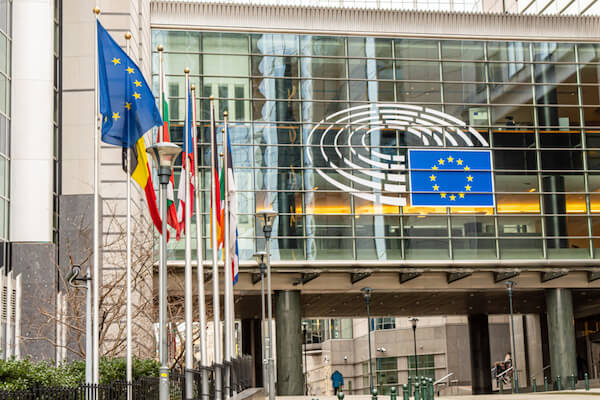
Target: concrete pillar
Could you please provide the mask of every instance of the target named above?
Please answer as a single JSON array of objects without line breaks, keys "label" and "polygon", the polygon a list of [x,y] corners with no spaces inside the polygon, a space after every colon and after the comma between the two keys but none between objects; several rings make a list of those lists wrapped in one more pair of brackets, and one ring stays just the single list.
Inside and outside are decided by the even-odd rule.
[{"label": "concrete pillar", "polygon": [[253,365],[252,382],[253,387],[263,387],[263,366],[262,343],[261,320],[257,319],[244,319],[242,322],[242,354],[252,356]]},{"label": "concrete pillar", "polygon": [[492,392],[492,387],[490,370],[491,366],[488,319],[487,315],[482,314],[468,315],[469,333],[471,355],[471,372],[472,394],[486,394]]},{"label": "concrete pillar", "polygon": [[304,389],[304,385],[302,365],[302,344],[301,321],[301,310],[300,291],[275,291],[275,298],[276,345],[277,377],[277,396],[294,395],[303,395]]},{"label": "concrete pillar", "polygon": [[528,374],[530,379],[529,384],[532,385],[532,379],[535,378],[538,383],[543,382],[544,375],[543,372],[543,361],[542,340],[540,316],[536,314],[527,314],[525,317],[526,335],[527,361]]},{"label": "concrete pillar", "polygon": [[11,141],[10,238],[12,242],[35,242],[52,243],[53,213],[53,138],[54,92],[53,87],[54,65],[53,61],[54,47],[53,1],[45,0],[26,0],[13,2],[12,81],[12,126]]},{"label": "concrete pillar", "polygon": [[560,375],[563,382],[567,382],[566,377],[573,375],[577,376],[576,351],[575,333],[572,294],[570,289],[546,289],[545,292],[550,355],[551,367],[551,371],[553,379]]}]

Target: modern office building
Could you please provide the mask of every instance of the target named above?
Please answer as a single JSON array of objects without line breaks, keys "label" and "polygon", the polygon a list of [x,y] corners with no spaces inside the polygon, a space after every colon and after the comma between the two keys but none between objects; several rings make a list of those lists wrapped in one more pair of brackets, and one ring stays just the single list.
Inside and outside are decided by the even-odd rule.
[{"label": "modern office building", "polygon": [[[431,322],[428,334],[445,339],[446,348],[423,348],[418,357],[432,359],[435,378],[457,371],[452,362],[471,362],[458,380],[478,393],[492,390],[488,367],[505,349],[508,300],[504,281],[514,279],[517,347],[520,384],[526,386],[542,367],[547,377],[577,375],[577,355],[590,372],[600,359],[596,342],[600,279],[600,36],[596,2],[432,1],[223,1],[132,0],[99,2],[101,22],[125,49],[124,32],[132,32],[129,52],[158,92],[158,44],[163,46],[173,141],[182,141],[184,67],[198,89],[199,159],[203,194],[202,224],[205,260],[210,260],[208,197],[209,168],[208,97],[214,96],[219,117],[228,110],[238,199],[241,273],[236,289],[236,312],[242,328],[242,352],[255,356],[255,384],[262,382],[258,270],[252,255],[266,244],[255,212],[272,207],[279,214],[273,230],[272,257],[279,394],[300,394],[304,391],[301,319],[340,320],[366,317],[361,287],[373,287],[371,314],[379,318],[415,315]],[[70,295],[57,272],[91,260],[94,109],[94,1],[0,1],[0,236],[5,269],[21,274],[24,289],[21,307],[31,321],[20,320],[22,353],[60,359],[77,355],[53,349],[51,342],[67,345],[81,338],[64,328]],[[121,149],[102,144],[101,167],[103,285],[110,286],[104,306],[108,316],[102,350],[117,355],[122,349],[122,279],[124,260],[125,177]],[[133,205],[143,269],[136,311],[138,327],[149,335],[136,337],[139,354],[150,355],[153,284],[152,237],[142,194],[135,190]],[[397,371],[396,378],[401,383],[410,369],[405,316],[396,318],[398,329],[376,331],[373,335],[390,353],[371,351],[379,371]],[[355,322],[350,338],[331,338],[320,345],[342,369],[349,346],[354,389],[364,391],[365,327]],[[184,243],[170,241],[171,299],[180,299]],[[469,343],[468,360],[456,354],[458,330]],[[324,359],[315,354],[309,364],[319,369]],[[499,320],[504,326],[502,336],[494,330]],[[404,343],[397,348],[386,345],[397,340]]]}]

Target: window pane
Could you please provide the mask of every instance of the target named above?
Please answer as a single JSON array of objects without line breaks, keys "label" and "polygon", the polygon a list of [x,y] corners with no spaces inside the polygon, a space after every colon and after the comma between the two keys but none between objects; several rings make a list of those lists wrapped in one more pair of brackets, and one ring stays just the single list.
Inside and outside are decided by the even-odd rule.
[{"label": "window pane", "polygon": [[243,54],[248,53],[249,49],[248,44],[248,35],[245,34],[202,32],[202,51],[209,53],[224,53]]},{"label": "window pane", "polygon": [[488,50],[488,59],[497,61],[520,62],[529,61],[529,43],[523,42],[487,42]]},{"label": "window pane", "polygon": [[397,61],[396,78],[398,80],[415,80],[436,81],[440,81],[440,66],[438,62],[424,61]]},{"label": "window pane", "polygon": [[433,40],[403,39],[399,40],[395,40],[395,54],[396,58],[406,58],[429,59],[439,59],[438,46],[438,42]]},{"label": "window pane", "polygon": [[482,60],[484,57],[484,42],[478,41],[462,41],[450,40],[441,42],[442,57],[445,59],[470,60]]},{"label": "window pane", "polygon": [[444,81],[485,81],[485,64],[481,63],[455,62],[444,62],[442,65],[442,74]]}]

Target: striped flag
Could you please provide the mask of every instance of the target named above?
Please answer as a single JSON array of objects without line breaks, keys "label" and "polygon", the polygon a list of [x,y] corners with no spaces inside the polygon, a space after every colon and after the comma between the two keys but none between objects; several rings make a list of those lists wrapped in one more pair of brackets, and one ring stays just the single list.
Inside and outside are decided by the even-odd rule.
[{"label": "striped flag", "polygon": [[237,206],[236,189],[233,171],[232,152],[228,125],[226,126],[227,132],[227,158],[228,162],[227,169],[227,176],[229,208],[229,250],[231,255],[232,265],[232,282],[234,286],[238,280],[239,264],[238,237],[237,224]]},{"label": "striped flag", "polygon": [[[194,158],[192,128],[192,120],[193,112],[192,108],[191,91],[188,86],[188,105],[187,103],[189,121],[186,122],[187,130],[185,133],[187,137],[188,148],[183,151],[181,159],[182,165],[181,174],[178,187],[178,200],[177,217],[179,226],[185,228],[185,209],[186,205],[185,182],[189,182],[189,186],[191,203],[191,211],[190,215],[193,215],[194,193]],[[185,167],[186,165],[184,156],[186,155],[190,162],[190,173],[188,173]]]},{"label": "striped flag", "polygon": [[[167,221],[170,226],[176,230],[176,239],[179,240],[181,235],[181,227],[178,222],[177,213],[175,205],[174,190],[174,180],[173,173],[172,171],[167,188]],[[163,112],[163,127],[162,129],[164,142],[170,142],[170,135],[169,130],[170,126],[169,121],[169,114],[168,99],[164,90],[162,94]],[[163,82],[163,87],[166,91],[166,80],[163,74],[162,78]]]},{"label": "striped flag", "polygon": [[[221,186],[224,184],[222,179],[220,179],[218,170],[219,166],[219,157],[217,149],[217,132],[216,123],[213,122],[212,133],[213,131],[213,140],[215,144],[215,150],[212,155],[215,167],[214,171],[215,187],[216,192],[215,196],[217,200],[216,204],[212,204],[211,210],[216,216],[217,225],[216,229],[217,233],[217,249],[223,244],[224,240],[224,190]],[[215,121],[214,116],[214,110],[212,110],[213,114],[212,120]],[[211,222],[212,224],[212,217]]]}]

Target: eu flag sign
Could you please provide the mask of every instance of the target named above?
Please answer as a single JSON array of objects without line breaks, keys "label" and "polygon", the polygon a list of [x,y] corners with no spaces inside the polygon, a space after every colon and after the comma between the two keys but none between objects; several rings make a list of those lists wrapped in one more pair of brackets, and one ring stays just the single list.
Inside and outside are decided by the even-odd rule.
[{"label": "eu flag sign", "polygon": [[409,174],[412,206],[489,207],[494,206],[493,183],[491,168],[491,151],[487,150],[420,150],[409,150]]},{"label": "eu flag sign", "polygon": [[99,96],[102,132],[102,141],[111,144],[128,148],[134,146],[138,140],[143,134],[154,126],[162,126],[162,119],[156,106],[154,97],[139,68],[106,31],[98,20],[97,28]]}]

